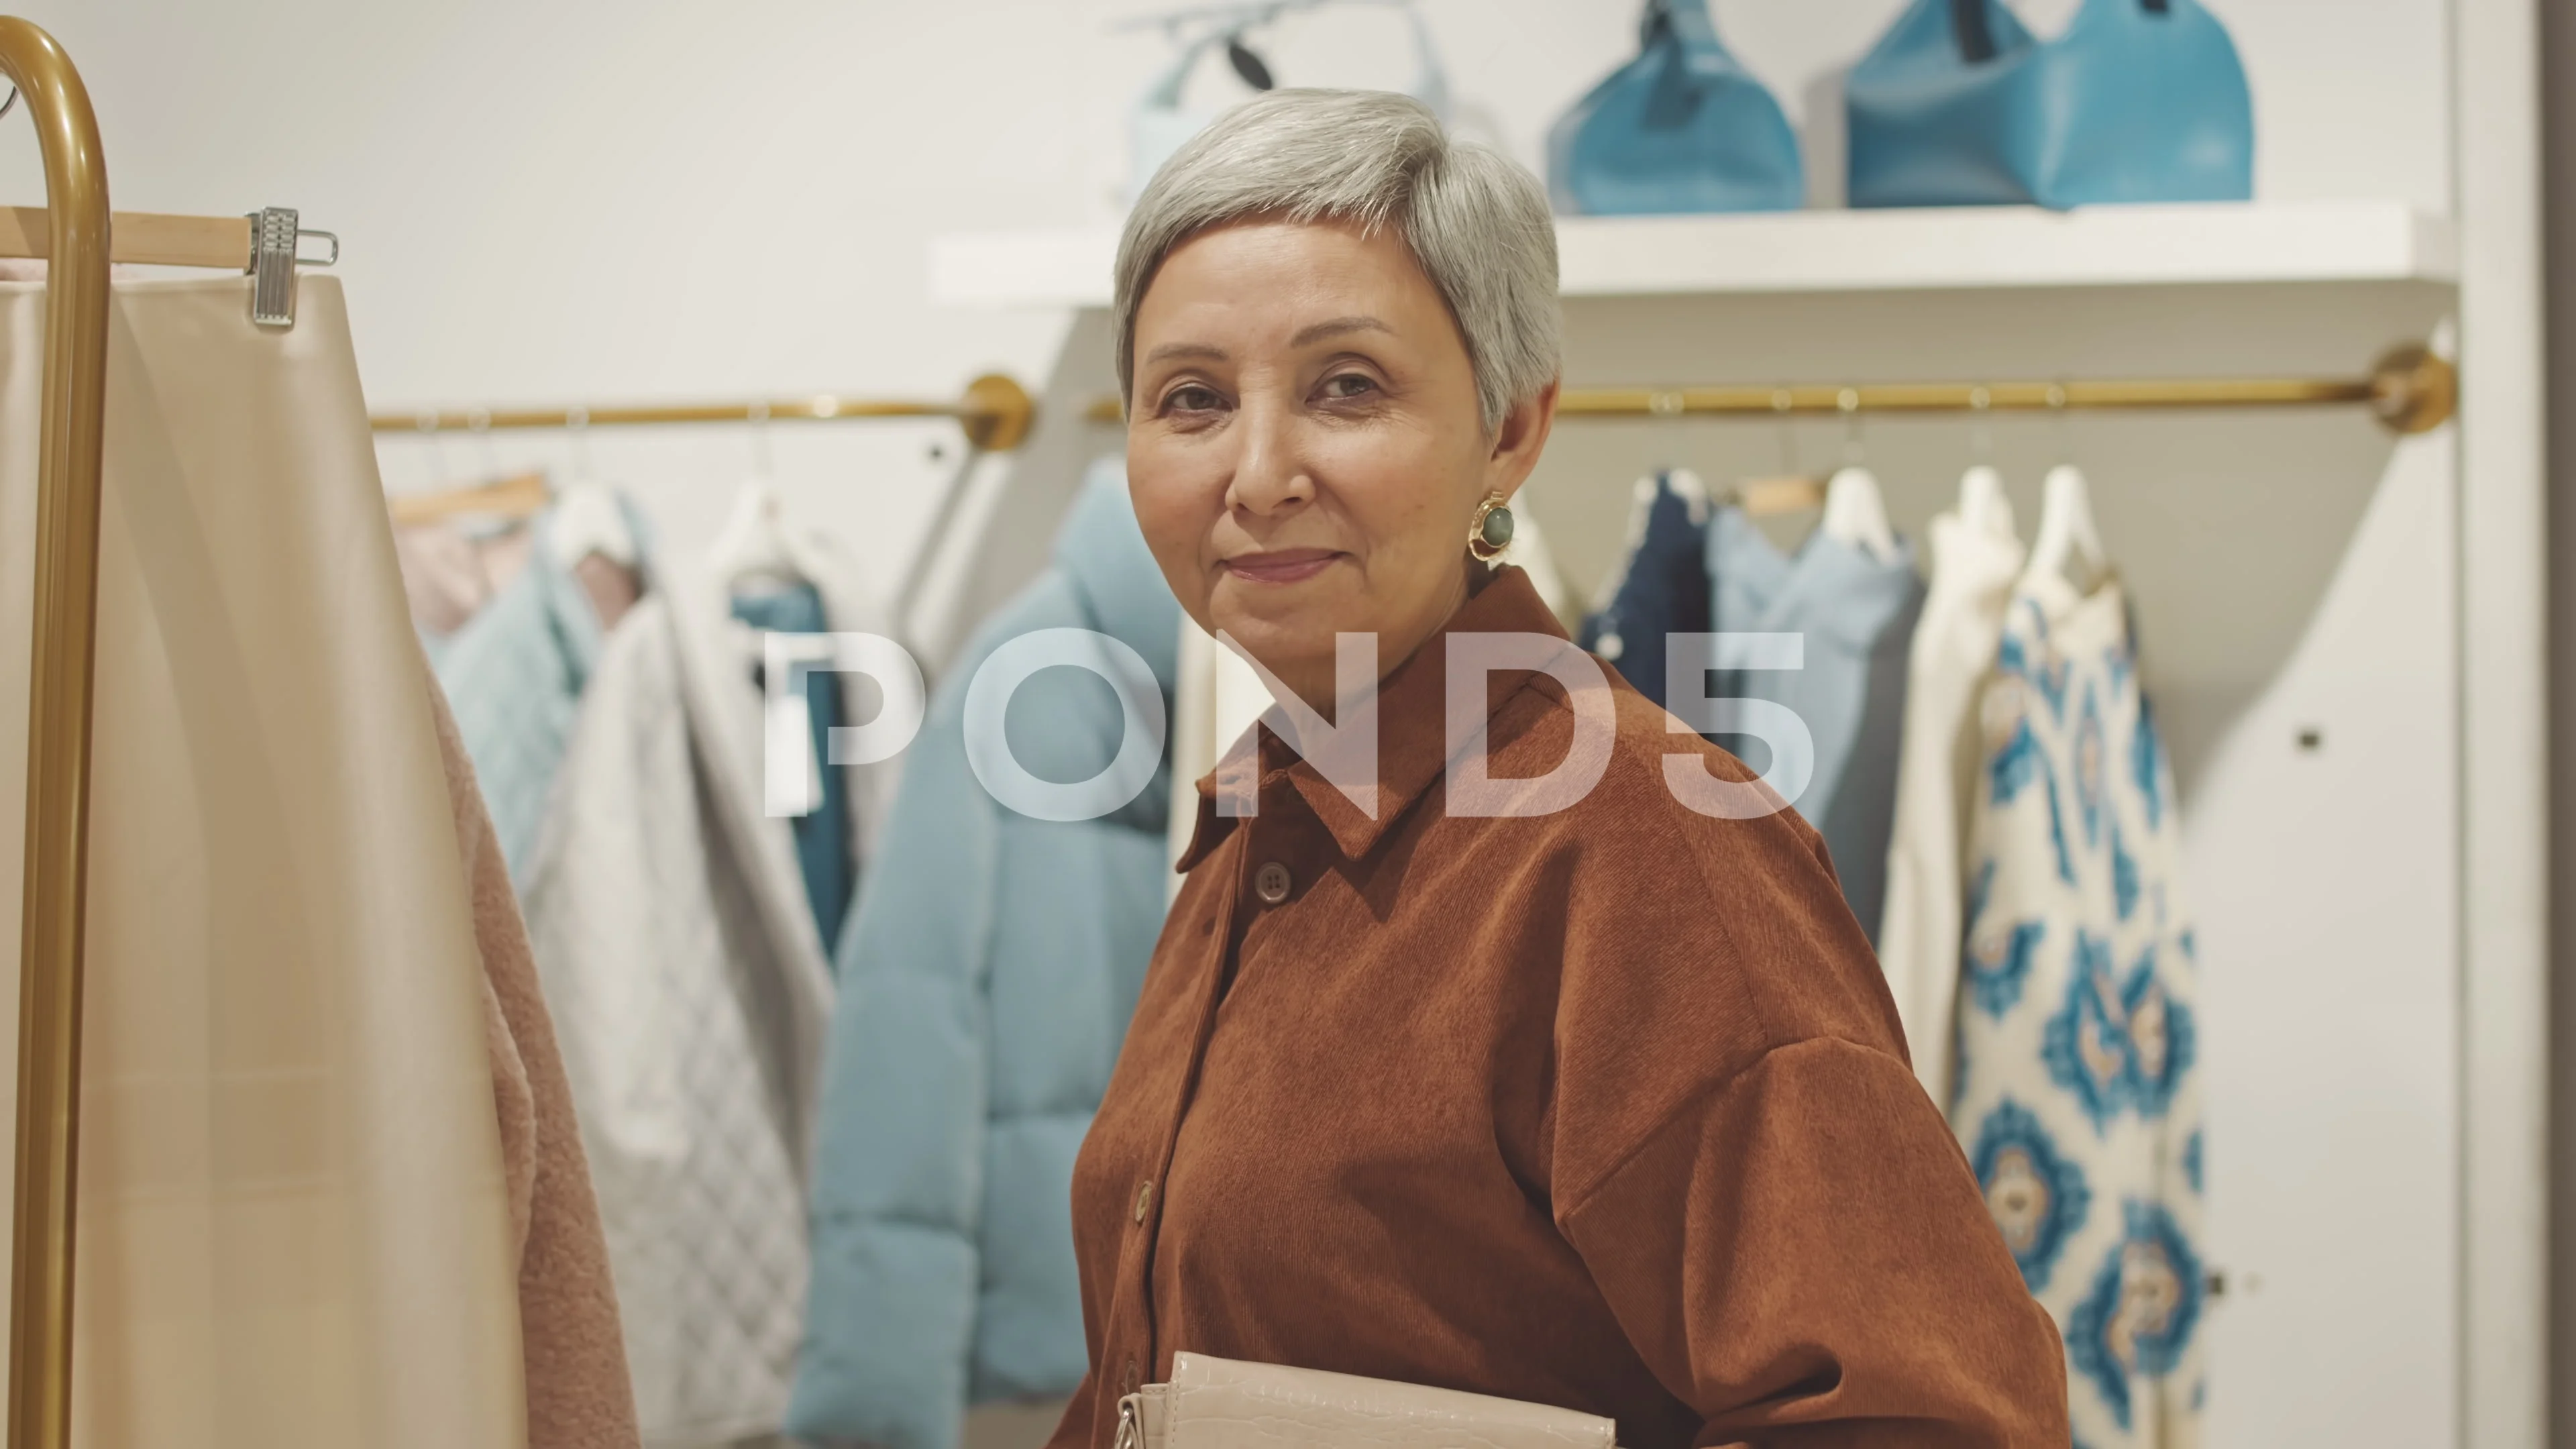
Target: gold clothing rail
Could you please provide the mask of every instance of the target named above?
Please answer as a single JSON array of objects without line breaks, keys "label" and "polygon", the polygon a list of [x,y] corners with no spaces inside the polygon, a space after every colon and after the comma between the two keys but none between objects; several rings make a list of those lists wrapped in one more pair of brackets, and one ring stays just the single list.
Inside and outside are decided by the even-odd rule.
[{"label": "gold clothing rail", "polygon": [[[2429,431],[2450,420],[2456,408],[2457,380],[2453,365],[2421,345],[2407,344],[2385,353],[2366,376],[2339,378],[2207,378],[1862,384],[1726,385],[1666,387],[1564,388],[1558,396],[1558,417],[1591,419],[1721,417],[2098,410],[2213,410],[2286,407],[2364,406],[2389,430],[2405,435]],[[1085,415],[1095,422],[1118,422],[1123,415],[1119,399],[1094,402]]]},{"label": "gold clothing rail", "polygon": [[959,421],[971,445],[982,451],[1010,451],[1020,446],[1034,422],[1035,403],[1023,386],[1006,375],[990,374],[975,378],[957,401],[929,401],[819,395],[772,401],[518,409],[489,409],[376,413],[370,423],[377,432],[480,432],[503,429],[580,429],[596,426],[800,421],[850,421],[913,418],[950,418]]},{"label": "gold clothing rail", "polygon": [[69,1443],[74,1203],[79,1103],[81,998],[87,878],[88,801],[112,230],[103,157],[93,109],[76,69],[53,37],[23,19],[0,16],[0,73],[18,87],[37,129],[47,190],[47,314],[42,381],[20,970],[8,1428],[9,1449],[66,1449]]}]

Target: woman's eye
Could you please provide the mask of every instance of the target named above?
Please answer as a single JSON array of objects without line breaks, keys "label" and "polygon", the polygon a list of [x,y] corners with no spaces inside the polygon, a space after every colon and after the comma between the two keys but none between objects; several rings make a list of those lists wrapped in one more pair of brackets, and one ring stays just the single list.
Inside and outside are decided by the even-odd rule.
[{"label": "woman's eye", "polygon": [[1212,410],[1220,405],[1220,400],[1212,389],[1199,385],[1185,385],[1166,395],[1165,404],[1166,410],[1189,412]]},{"label": "woman's eye", "polygon": [[1345,400],[1366,396],[1376,390],[1376,385],[1372,379],[1362,374],[1346,373],[1328,378],[1323,385],[1323,393],[1328,399]]}]

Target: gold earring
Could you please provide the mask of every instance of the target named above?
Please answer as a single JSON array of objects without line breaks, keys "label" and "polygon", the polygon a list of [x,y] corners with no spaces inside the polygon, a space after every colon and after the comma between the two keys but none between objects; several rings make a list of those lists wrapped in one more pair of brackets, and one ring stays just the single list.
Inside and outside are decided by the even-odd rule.
[{"label": "gold earring", "polygon": [[1510,544],[1514,530],[1514,518],[1501,493],[1493,493],[1480,503],[1471,521],[1468,539],[1468,550],[1477,560],[1490,563],[1499,558]]}]

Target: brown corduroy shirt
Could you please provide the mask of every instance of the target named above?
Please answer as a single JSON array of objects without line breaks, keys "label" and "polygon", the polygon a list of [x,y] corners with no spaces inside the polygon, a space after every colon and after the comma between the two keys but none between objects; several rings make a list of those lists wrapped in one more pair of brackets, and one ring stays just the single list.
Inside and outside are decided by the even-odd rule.
[{"label": "brown corduroy shirt", "polygon": [[[1667,789],[1664,757],[1740,782],[1751,773],[1613,676],[1616,737],[1600,783],[1570,808],[1529,818],[1469,818],[1447,810],[1446,645],[1460,631],[1563,634],[1524,575],[1506,568],[1381,686],[1375,819],[1264,733],[1255,819],[1221,818],[1203,781],[1198,828],[1119,1061],[1074,1172],[1073,1221],[1092,1367],[1050,1449],[1110,1449],[1121,1392],[1166,1376],[1175,1350],[1308,1367],[1537,1401],[1613,1417],[1628,1449],[1689,1445],[2066,1445],[2064,1365],[2054,1328],[2029,1296],[1943,1118],[1912,1077],[1890,997],[1814,832],[1789,810],[1747,821],[1696,815]],[[1489,676],[1491,776],[1536,778],[1569,757],[1575,710],[1547,675],[1505,671]]]}]

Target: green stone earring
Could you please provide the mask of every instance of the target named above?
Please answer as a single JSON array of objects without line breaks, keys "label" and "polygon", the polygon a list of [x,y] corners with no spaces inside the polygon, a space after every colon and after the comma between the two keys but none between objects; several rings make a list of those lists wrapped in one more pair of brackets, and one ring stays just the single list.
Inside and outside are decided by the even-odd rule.
[{"label": "green stone earring", "polygon": [[1467,546],[1475,559],[1489,563],[1499,558],[1511,541],[1514,531],[1514,517],[1501,494],[1495,493],[1488,496],[1479,506],[1471,522]]}]

